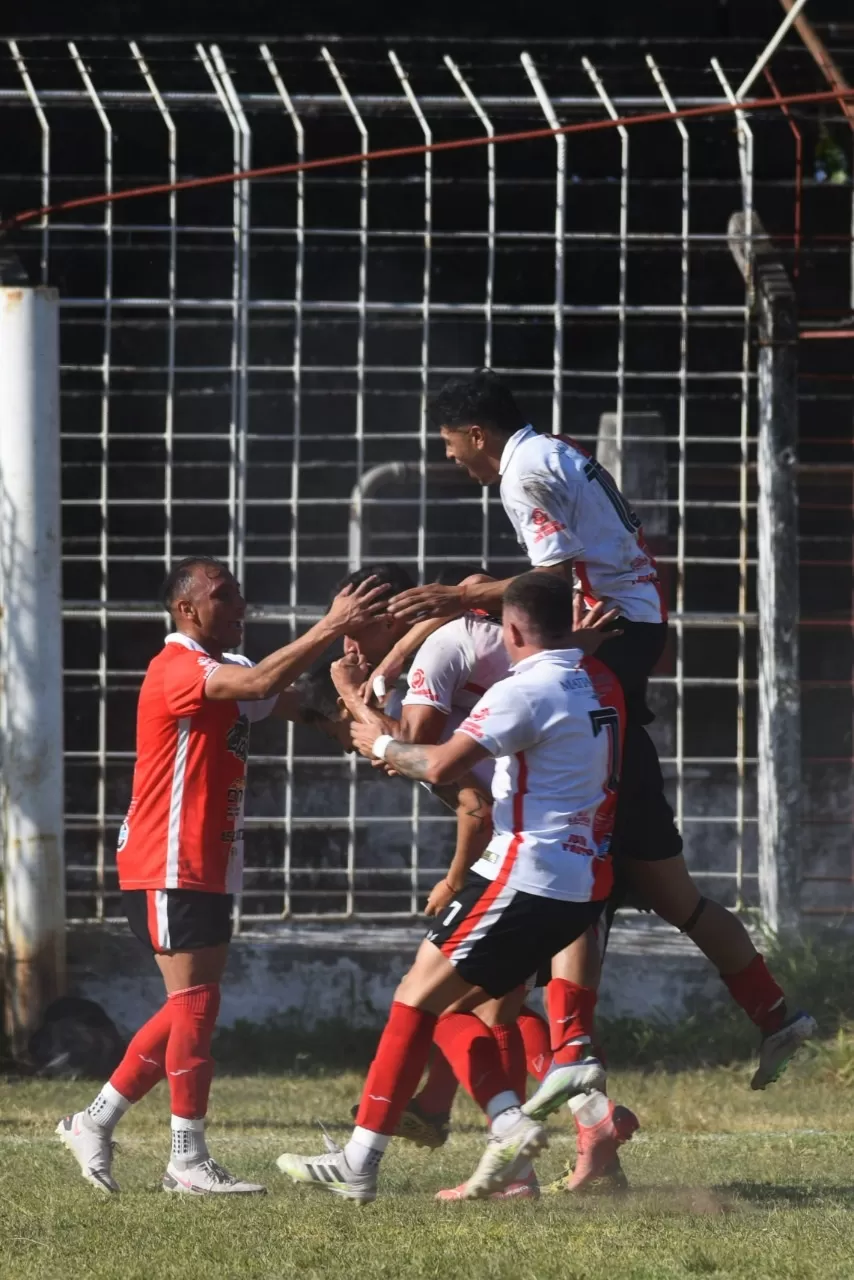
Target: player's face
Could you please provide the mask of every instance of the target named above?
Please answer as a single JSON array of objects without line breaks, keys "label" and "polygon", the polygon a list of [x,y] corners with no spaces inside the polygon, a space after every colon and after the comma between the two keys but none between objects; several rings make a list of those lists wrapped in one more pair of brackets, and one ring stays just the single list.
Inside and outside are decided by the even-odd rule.
[{"label": "player's face", "polygon": [[465,469],[472,478],[485,486],[497,479],[498,471],[493,461],[486,452],[486,435],[481,427],[473,425],[462,429],[453,429],[446,426],[441,427],[440,434],[444,442],[446,457]]},{"label": "player's face", "polygon": [[197,616],[199,626],[203,634],[216,642],[223,649],[232,648],[241,644],[246,603],[241,593],[239,585],[231,574],[218,572],[214,567],[199,565],[196,571],[193,603]]},{"label": "player's face", "polygon": [[344,637],[344,653],[357,655],[360,664],[374,667],[386,657],[395,643],[408,628],[408,624],[402,624],[391,618],[377,620],[358,630],[355,634]]}]

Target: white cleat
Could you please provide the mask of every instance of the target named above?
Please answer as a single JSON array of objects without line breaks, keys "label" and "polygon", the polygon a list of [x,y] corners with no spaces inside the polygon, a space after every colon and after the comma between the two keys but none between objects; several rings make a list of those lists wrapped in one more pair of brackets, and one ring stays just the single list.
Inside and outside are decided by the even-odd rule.
[{"label": "white cleat", "polygon": [[63,1144],[77,1160],[84,1178],[99,1190],[109,1193],[119,1193],[120,1187],[112,1176],[113,1141],[109,1131],[91,1121],[84,1111],[63,1117],[56,1126],[55,1132]]},{"label": "white cleat", "polygon": [[163,1190],[172,1193],[198,1195],[255,1195],[266,1194],[266,1188],[262,1185],[240,1180],[229,1173],[210,1157],[205,1160],[190,1164],[173,1159],[169,1163],[162,1181]]},{"label": "white cleat", "polygon": [[816,1034],[817,1024],[809,1014],[799,1011],[774,1033],[763,1037],[761,1042],[759,1064],[751,1082],[751,1090],[762,1090],[779,1078],[794,1055],[804,1042],[812,1038]]},{"label": "white cleat", "polygon": [[319,1156],[307,1157],[291,1153],[282,1154],[276,1161],[278,1169],[295,1183],[331,1193],[340,1197],[360,1203],[369,1203],[375,1200],[377,1195],[377,1173],[375,1169],[361,1175],[351,1169],[342,1150],[338,1149]]},{"label": "white cleat", "polygon": [[485,1151],[474,1173],[465,1184],[465,1199],[484,1199],[516,1180],[523,1166],[549,1145],[547,1135],[541,1125],[521,1113],[514,1125],[502,1138],[490,1137]]},{"label": "white cleat", "polygon": [[606,1082],[605,1068],[599,1060],[592,1056],[575,1063],[553,1067],[545,1077],[538,1088],[522,1109],[526,1115],[538,1121],[542,1121],[559,1109],[571,1098],[579,1094],[605,1090]]}]

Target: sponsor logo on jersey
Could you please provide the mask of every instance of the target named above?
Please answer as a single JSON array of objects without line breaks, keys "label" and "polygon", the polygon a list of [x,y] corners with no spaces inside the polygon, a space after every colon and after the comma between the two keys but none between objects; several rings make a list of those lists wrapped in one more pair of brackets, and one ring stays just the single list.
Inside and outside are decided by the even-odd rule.
[{"label": "sponsor logo on jersey", "polygon": [[484,734],[478,722],[481,722],[487,718],[489,714],[489,709],[485,707],[478,710],[472,711],[468,718],[460,725],[460,729],[478,739],[482,738]]},{"label": "sponsor logo on jersey", "polygon": [[120,828],[117,845],[117,851],[119,852],[126,846],[129,836],[129,823],[126,817]]},{"label": "sponsor logo on jersey", "polygon": [[566,529],[566,525],[551,516],[541,508],[535,507],[531,513],[530,519],[537,529],[534,541],[535,543]]},{"label": "sponsor logo on jersey", "polygon": [[206,678],[217,669],[220,664],[207,655],[202,655],[197,658],[198,665],[205,671]]},{"label": "sponsor logo on jersey", "polygon": [[411,689],[420,691],[425,682],[425,674],[423,669],[418,668],[413,671],[409,678],[409,684]]},{"label": "sponsor logo on jersey", "polygon": [[227,735],[227,748],[236,758],[245,764],[248,754],[249,730],[249,722],[247,715],[239,715]]}]

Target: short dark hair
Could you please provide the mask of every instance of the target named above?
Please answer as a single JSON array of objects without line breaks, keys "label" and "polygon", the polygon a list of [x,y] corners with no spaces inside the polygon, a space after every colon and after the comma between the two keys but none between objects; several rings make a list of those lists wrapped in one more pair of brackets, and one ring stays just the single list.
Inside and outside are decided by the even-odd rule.
[{"label": "short dark hair", "polygon": [[165,608],[170,612],[177,598],[189,591],[194,569],[201,565],[215,567],[224,574],[230,574],[229,566],[216,557],[204,555],[186,557],[173,565],[163,582],[160,591],[160,599]]},{"label": "short dark hair", "polygon": [[515,608],[526,615],[539,642],[545,647],[562,647],[573,627],[573,592],[569,583],[562,577],[544,572],[533,571],[520,575],[511,582],[504,593],[503,602],[505,610],[510,607]]},{"label": "short dark hair", "polygon": [[414,587],[415,583],[412,577],[404,567],[395,562],[380,562],[364,566],[351,572],[339,581],[334,588],[333,595],[338,593],[349,585],[356,587],[373,575],[377,579],[377,585],[386,585],[390,588],[389,597]]},{"label": "short dark hair", "polygon": [[481,574],[485,572],[480,565],[470,564],[461,564],[449,562],[439,566],[432,580],[440,585],[457,586],[465,579],[474,575]]},{"label": "short dark hair", "polygon": [[428,419],[434,428],[464,429],[474,424],[490,428],[503,435],[511,435],[527,424],[506,382],[491,370],[483,368],[464,378],[460,377],[449,380],[428,403]]}]

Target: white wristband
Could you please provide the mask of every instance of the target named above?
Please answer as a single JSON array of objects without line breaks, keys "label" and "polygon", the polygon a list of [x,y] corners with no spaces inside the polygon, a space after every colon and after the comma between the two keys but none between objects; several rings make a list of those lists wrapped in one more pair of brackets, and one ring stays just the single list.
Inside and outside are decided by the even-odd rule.
[{"label": "white wristband", "polygon": [[372,683],[372,687],[374,695],[379,702],[382,702],[386,695],[387,691],[385,677],[381,674],[374,677]]},{"label": "white wristband", "polygon": [[391,742],[394,741],[393,736],[389,734],[382,734],[376,738],[372,746],[372,754],[377,758],[381,760],[385,759],[386,750]]}]

